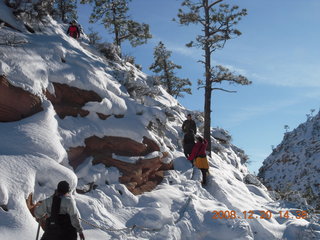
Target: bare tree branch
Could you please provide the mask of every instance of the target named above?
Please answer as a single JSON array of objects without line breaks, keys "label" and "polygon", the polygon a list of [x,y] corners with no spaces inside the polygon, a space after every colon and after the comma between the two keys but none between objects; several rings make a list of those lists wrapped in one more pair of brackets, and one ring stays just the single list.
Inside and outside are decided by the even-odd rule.
[{"label": "bare tree branch", "polygon": [[211,88],[211,90],[219,90],[231,93],[235,93],[238,91],[225,90],[227,89],[219,88]]},{"label": "bare tree branch", "polygon": [[218,0],[212,3],[208,6],[209,9],[213,7],[215,5],[223,1],[224,0]]}]

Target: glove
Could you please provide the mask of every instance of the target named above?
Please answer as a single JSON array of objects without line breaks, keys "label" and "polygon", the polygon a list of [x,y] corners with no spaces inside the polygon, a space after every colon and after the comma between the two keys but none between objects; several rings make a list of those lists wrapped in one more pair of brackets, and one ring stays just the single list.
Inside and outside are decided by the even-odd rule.
[{"label": "glove", "polygon": [[79,233],[80,239],[81,240],[85,240],[84,234],[81,232]]}]

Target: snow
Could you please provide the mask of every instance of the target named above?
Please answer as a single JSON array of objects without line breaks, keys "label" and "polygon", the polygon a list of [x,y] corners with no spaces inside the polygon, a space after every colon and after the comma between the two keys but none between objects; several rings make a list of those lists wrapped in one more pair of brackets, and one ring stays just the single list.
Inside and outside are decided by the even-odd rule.
[{"label": "snow", "polygon": [[[0,230],[1,240],[24,239],[32,239],[36,236],[37,224],[27,208],[25,200],[30,193],[34,193],[34,201],[42,200],[53,193],[59,181],[66,180],[70,183],[75,200],[80,211],[86,239],[186,239],[239,240],[300,239],[301,233],[305,239],[320,238],[320,226],[316,223],[310,223],[308,219],[280,218],[279,211],[293,210],[297,208],[285,202],[273,200],[266,188],[252,176],[245,178],[249,173],[240,156],[241,151],[230,143],[229,135],[222,129],[214,129],[217,139],[213,139],[216,149],[209,160],[210,164],[210,172],[207,186],[203,188],[200,183],[200,171],[192,167],[190,162],[185,159],[181,147],[181,124],[188,111],[160,87],[158,93],[154,98],[145,96],[141,99],[132,99],[114,73],[121,72],[123,77],[132,69],[132,65],[116,63],[112,64],[99,55],[83,40],[77,41],[66,36],[64,26],[50,19],[50,24],[40,33],[18,33],[28,42],[22,46],[0,46],[1,57],[0,62],[0,74],[5,74],[10,83],[40,96],[44,110],[28,118],[14,122],[0,124],[0,205],[6,205],[9,211],[0,210]],[[74,170],[68,165],[66,149],[77,146],[84,146],[84,139],[94,135],[99,137],[110,136],[127,137],[141,143],[144,136],[155,140],[161,147],[161,152],[167,151],[169,155],[165,161],[173,161],[174,169],[166,172],[163,182],[152,191],[135,196],[118,180],[121,174],[115,167],[107,168],[103,164],[92,165],[92,159],[88,158]],[[99,103],[95,102],[87,103],[83,108],[91,112],[87,117],[66,117],[62,120],[56,115],[53,107],[43,94],[44,89],[55,92],[51,82],[57,82],[80,88],[97,92],[103,100]],[[237,217],[233,219],[221,218],[214,219],[214,211],[236,211]],[[148,78],[144,73],[134,69],[136,83],[146,86]],[[0,16],[8,21],[12,25],[16,23],[7,16],[9,11],[0,0]],[[84,189],[90,183],[94,183],[97,187],[83,195],[75,193],[75,188]],[[113,156],[117,159],[126,162],[135,163],[140,157]],[[270,211],[274,215],[269,219],[261,219],[258,211]],[[248,219],[243,216],[244,211],[253,211],[256,218]],[[105,120],[99,119],[96,113],[112,115]],[[160,152],[154,152],[143,158],[147,159],[159,156]],[[16,32],[10,28],[2,27],[0,33]],[[223,145],[218,142],[222,140],[226,141]]]},{"label": "snow", "polygon": [[0,20],[11,25],[13,27],[21,31],[25,30],[24,29],[21,24],[14,16],[11,9],[5,5],[4,1],[1,0],[0,3]]},{"label": "snow", "polygon": [[112,158],[115,159],[125,162],[134,164],[135,163],[140,160],[156,158],[157,157],[161,157],[164,155],[160,152],[156,151],[151,153],[150,153],[144,156],[135,156],[133,157],[119,156],[115,154],[112,155]]},{"label": "snow", "polygon": [[273,189],[278,189],[282,194],[286,194],[291,198],[295,198],[302,203],[306,200],[312,207],[316,208],[320,203],[318,197],[320,193],[319,168],[320,164],[319,160],[320,154],[320,145],[319,141],[320,137],[320,112],[313,117],[310,117],[305,123],[301,124],[294,130],[285,134],[282,142],[274,149],[272,153],[264,162],[259,174],[267,185]]}]

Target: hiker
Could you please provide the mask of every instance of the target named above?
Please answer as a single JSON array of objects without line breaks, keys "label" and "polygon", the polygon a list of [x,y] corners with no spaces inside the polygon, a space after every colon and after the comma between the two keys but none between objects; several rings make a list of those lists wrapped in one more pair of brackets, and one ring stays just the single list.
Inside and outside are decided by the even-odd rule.
[{"label": "hiker", "polygon": [[187,116],[187,120],[184,121],[182,126],[182,130],[185,134],[189,132],[190,129],[193,130],[194,134],[198,133],[197,132],[197,130],[195,122],[192,118],[191,114],[188,114]]},{"label": "hiker", "polygon": [[77,22],[74,20],[73,19],[70,23],[70,25],[67,31],[67,34],[72,37],[76,39],[78,39],[80,36],[80,31],[78,25],[77,27]]},{"label": "hiker", "polygon": [[183,146],[185,157],[188,158],[192,151],[193,147],[195,144],[195,137],[194,133],[192,129],[191,129],[184,135],[183,142]]},{"label": "hiker", "polygon": [[41,240],[77,240],[77,233],[78,231],[81,240],[85,240],[82,227],[79,219],[80,215],[76,206],[74,199],[69,195],[70,189],[68,182],[64,181],[60,181],[54,194],[54,195],[44,200],[35,210],[35,216],[39,219],[48,216],[48,218],[46,218],[46,222],[43,236],[42,236]]},{"label": "hiker", "polygon": [[201,182],[203,186],[206,185],[206,180],[209,167],[208,161],[206,155],[206,149],[208,144],[206,139],[205,139],[200,136],[196,136],[196,144],[195,144],[189,157],[188,156],[188,160],[193,161],[194,166],[195,166],[201,170],[202,176],[202,180]]}]

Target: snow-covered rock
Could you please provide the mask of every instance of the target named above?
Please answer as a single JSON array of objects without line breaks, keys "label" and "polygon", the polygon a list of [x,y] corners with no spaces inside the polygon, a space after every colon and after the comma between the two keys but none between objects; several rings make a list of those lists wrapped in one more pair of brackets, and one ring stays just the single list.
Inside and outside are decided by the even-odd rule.
[{"label": "snow-covered rock", "polygon": [[[67,180],[70,184],[83,221],[84,233],[87,239],[191,239],[235,239],[239,240],[300,239],[301,234],[305,239],[320,238],[320,226],[305,219],[297,219],[294,214],[298,210],[282,202],[276,202],[270,198],[268,191],[251,177],[244,163],[246,157],[242,150],[231,144],[229,134],[219,129],[213,139],[213,148],[207,186],[203,188],[199,181],[199,170],[192,168],[191,163],[185,159],[181,147],[181,125],[188,111],[160,87],[153,88],[146,75],[128,63],[112,62],[97,53],[84,39],[77,41],[68,37],[65,33],[64,26],[49,18],[48,23],[41,32],[31,33],[25,31],[19,32],[9,27],[1,27],[0,34],[17,34],[22,39],[26,39],[19,45],[0,45],[0,71],[11,84],[40,97],[43,110],[29,117],[16,122],[0,123],[0,232],[1,240],[23,239],[32,239],[36,236],[37,224],[27,207],[25,201],[32,192],[34,201],[42,200],[52,194],[60,180]],[[92,157],[86,158],[75,170],[69,165],[67,149],[86,147],[85,140],[93,136],[100,140],[106,136],[130,139],[139,143],[143,142],[144,137],[150,139],[158,145],[160,151],[150,151],[144,160],[152,159],[167,151],[164,162],[173,162],[174,169],[166,172],[161,183],[154,190],[137,196],[131,193],[125,185],[118,182],[122,175],[119,169],[101,164],[92,165]],[[45,94],[46,90],[53,96],[57,97],[54,83],[63,84],[79,89],[94,92],[104,100],[92,101],[76,107],[90,113],[84,116],[72,116],[66,115],[62,118],[57,114],[56,107]],[[85,194],[74,193],[77,186],[83,186],[89,183],[94,183],[95,187]],[[134,162],[136,158],[111,154],[125,165],[130,161]],[[284,218],[280,211],[290,211],[290,219]],[[8,8],[0,8],[0,16],[4,16]],[[197,123],[201,130],[201,117],[196,116]],[[102,120],[98,113],[109,116]],[[137,92],[132,89],[135,84],[139,85]]]}]

